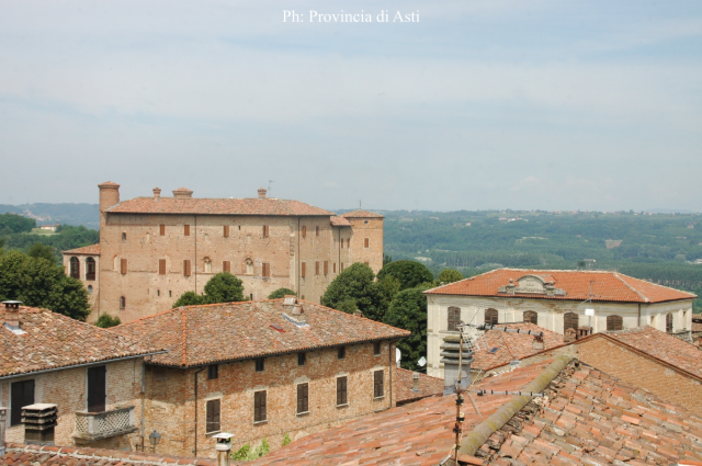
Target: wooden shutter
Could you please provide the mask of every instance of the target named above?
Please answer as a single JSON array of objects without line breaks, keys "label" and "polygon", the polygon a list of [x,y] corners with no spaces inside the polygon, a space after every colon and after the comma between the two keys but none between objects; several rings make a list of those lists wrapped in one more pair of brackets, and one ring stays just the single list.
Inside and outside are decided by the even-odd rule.
[{"label": "wooden shutter", "polygon": [[497,310],[495,309],[486,309],[485,311],[484,320],[485,324],[492,325],[497,325],[499,320],[499,315]]},{"label": "wooden shutter", "polygon": [[367,266],[369,266],[369,262],[368,263],[367,261],[363,263]]},{"label": "wooden shutter", "polygon": [[306,226],[302,226],[302,237],[305,238],[306,236],[306,230],[307,232]]},{"label": "wooden shutter", "polygon": [[319,230],[320,232],[319,226],[316,226],[315,229],[316,236],[319,236]]},{"label": "wooden shutter", "polygon": [[34,392],[35,384],[33,379],[20,382],[11,383],[11,407],[10,426],[18,425],[22,423],[22,407],[34,404]]},{"label": "wooden shutter", "polygon": [[343,261],[340,265],[340,272],[343,272],[344,268],[344,264]]},{"label": "wooden shutter", "polygon": [[164,259],[160,259],[159,262],[159,274],[161,275],[165,275],[166,273],[166,260]]},{"label": "wooden shutter", "polygon": [[297,384],[297,413],[303,413],[308,412],[308,383]]},{"label": "wooden shutter", "polygon": [[191,276],[191,261],[189,260],[184,260],[183,272],[184,276]]},{"label": "wooden shutter", "polygon": [[184,236],[190,236],[190,225],[184,225]]},{"label": "wooden shutter", "polygon": [[612,315],[606,317],[606,323],[607,331],[619,331],[623,329],[623,320],[621,316]]},{"label": "wooden shutter", "polygon": [[384,371],[374,371],[374,398],[384,397]]},{"label": "wooden shutter", "polygon": [[669,312],[666,316],[666,332],[670,333],[673,332],[674,328],[673,321],[673,315],[670,313]]},{"label": "wooden shutter", "polygon": [[350,248],[350,239],[345,240],[347,241],[347,248]]},{"label": "wooden shutter", "polygon": [[161,224],[160,226],[159,224],[159,230],[160,236],[165,236],[166,230],[166,226],[165,224]]},{"label": "wooden shutter", "polygon": [[268,225],[264,225],[263,228],[263,236],[264,238],[268,238],[269,236],[269,227]]},{"label": "wooden shutter", "polygon": [[302,262],[301,265],[301,277],[306,277],[306,262]]},{"label": "wooden shutter", "polygon": [[229,261],[223,261],[223,268],[222,266],[223,272],[230,272],[231,274],[231,262]]},{"label": "wooden shutter", "polygon": [[106,388],[106,366],[89,367],[87,372],[88,378],[88,392],[87,396],[88,402],[88,412],[105,412]]},{"label": "wooden shutter", "polygon": [[127,259],[121,259],[121,274],[126,274],[127,272]]},{"label": "wooden shutter", "polygon": [[224,225],[223,228],[223,237],[229,237],[229,225]]},{"label": "wooden shutter", "polygon": [[259,392],[255,392],[254,397],[254,422],[262,422],[266,420],[266,391],[261,391]]},{"label": "wooden shutter", "polygon": [[370,247],[369,244],[369,240],[370,242],[369,238],[364,238],[364,248],[368,248]]},{"label": "wooden shutter", "polygon": [[207,401],[206,408],[206,413],[207,417],[206,424],[206,433],[221,431],[220,422],[221,400],[216,399]]},{"label": "wooden shutter", "polygon": [[319,261],[315,261],[315,275],[319,275],[320,270]]},{"label": "wooden shutter", "polygon": [[340,248],[343,249],[344,247],[344,239],[340,239]]},{"label": "wooden shutter", "polygon": [[324,273],[326,276],[329,272],[328,261],[324,261]]},{"label": "wooden shutter", "polygon": [[569,312],[564,314],[564,335],[566,330],[571,329],[571,328],[577,330],[579,327],[579,318],[578,314]]},{"label": "wooden shutter", "polygon": [[337,377],[337,405],[344,405],[348,403],[347,390],[347,377]]},{"label": "wooden shutter", "polygon": [[458,324],[460,320],[460,309],[456,307],[448,307],[448,320],[447,331],[458,331]]},{"label": "wooden shutter", "polygon": [[265,277],[270,277],[271,272],[270,271],[270,263],[263,263],[262,266],[262,276]]},{"label": "wooden shutter", "polygon": [[337,264],[335,263],[333,263],[333,273],[336,273],[337,269]]}]

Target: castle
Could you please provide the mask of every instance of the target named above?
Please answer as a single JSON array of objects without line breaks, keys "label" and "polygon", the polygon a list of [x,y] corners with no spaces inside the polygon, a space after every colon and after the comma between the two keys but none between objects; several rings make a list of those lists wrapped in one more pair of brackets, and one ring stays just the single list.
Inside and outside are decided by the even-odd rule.
[{"label": "castle", "polygon": [[303,299],[319,303],[328,285],[346,267],[357,262],[366,263],[376,273],[381,269],[383,258],[383,216],[360,210],[337,216],[332,212],[297,201],[267,197],[267,191],[261,187],[256,198],[234,199],[194,198],[192,190],[181,188],[173,191],[173,197],[161,197],[161,189],[154,187],[153,196],[136,198],[120,202],[119,185],[112,182],[100,183],[100,244],[64,252],[64,262],[68,274],[83,281],[89,292],[93,312],[88,320],[95,321],[100,314],[107,313],[120,318],[124,322],[171,309],[174,302],[186,291],[202,293],[207,282],[216,272],[230,272],[242,280],[246,294],[251,300],[265,299],[273,291],[280,288],[291,288]]}]

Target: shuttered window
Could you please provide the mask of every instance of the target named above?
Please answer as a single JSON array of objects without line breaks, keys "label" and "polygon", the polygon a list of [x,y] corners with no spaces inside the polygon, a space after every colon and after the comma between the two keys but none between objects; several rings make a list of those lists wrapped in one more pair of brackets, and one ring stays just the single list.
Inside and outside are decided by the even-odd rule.
[{"label": "shuttered window", "polygon": [[374,398],[380,398],[384,396],[384,372],[381,370],[374,372]]},{"label": "shuttered window", "polygon": [[270,234],[269,226],[268,225],[264,225],[263,228],[263,238],[269,238]]},{"label": "shuttered window", "polygon": [[319,226],[316,226],[315,228],[316,236],[319,236],[319,232],[320,232]]},{"label": "shuttered window", "polygon": [[254,422],[263,422],[267,420],[266,413],[266,392],[264,391],[254,392]]},{"label": "shuttered window", "polygon": [[308,383],[297,384],[297,414],[309,412],[308,405]]},{"label": "shuttered window", "polygon": [[340,239],[340,248],[343,249],[344,247],[344,239]]},{"label": "shuttered window", "polygon": [[670,333],[674,331],[673,315],[669,312],[666,316],[666,332]]},{"label": "shuttered window", "polygon": [[126,298],[123,296],[121,296],[120,299],[120,309],[122,310],[126,308]]},{"label": "shuttered window", "polygon": [[344,268],[344,264],[343,261],[340,265],[340,272],[343,272]]},{"label": "shuttered window", "polygon": [[214,400],[208,400],[206,406],[207,419],[206,422],[206,432],[208,433],[217,432],[221,430],[220,421],[221,399],[216,399]]},{"label": "shuttered window", "polygon": [[22,407],[34,404],[34,392],[35,384],[33,379],[20,382],[11,383],[11,407],[10,426],[18,425],[22,423]]},{"label": "shuttered window", "polygon": [[347,244],[347,248],[350,248],[350,239],[347,239],[346,242]]},{"label": "shuttered window", "polygon": [[270,263],[263,263],[262,266],[262,276],[265,277],[270,277],[271,275],[270,267]]},{"label": "shuttered window", "polygon": [[606,325],[607,331],[619,331],[623,329],[623,320],[621,316],[611,315],[606,317]]},{"label": "shuttered window", "polygon": [[306,262],[301,262],[301,277],[306,277]]},{"label": "shuttered window", "polygon": [[495,309],[486,309],[485,311],[484,320],[485,324],[492,325],[497,325],[499,322],[498,311]]},{"label": "shuttered window", "polygon": [[324,275],[326,275],[330,272],[329,271],[328,261],[324,261]]},{"label": "shuttered window", "polygon": [[161,275],[165,275],[166,273],[166,260],[164,259],[160,259],[159,262],[159,274]]},{"label": "shuttered window", "polygon": [[537,312],[533,311],[525,311],[523,314],[523,321],[526,323],[531,323],[537,325],[538,325],[538,316]]},{"label": "shuttered window", "polygon": [[165,236],[166,232],[166,225],[164,224],[160,224],[159,227],[160,236]]},{"label": "shuttered window", "polygon": [[229,261],[223,261],[223,266],[222,268],[223,272],[231,272],[231,262]]},{"label": "shuttered window", "polygon": [[363,263],[367,266],[369,266],[369,262],[368,263],[367,261]]},{"label": "shuttered window", "polygon": [[228,225],[224,225],[223,228],[223,237],[227,238],[228,236],[229,238],[230,230],[229,232],[230,226]]},{"label": "shuttered window", "polygon": [[579,327],[579,316],[575,313],[570,312],[564,314],[564,335],[566,330],[571,329],[571,328],[577,330]]},{"label": "shuttered window", "polygon": [[190,225],[184,225],[184,236],[190,236]]},{"label": "shuttered window", "polygon": [[315,261],[315,275],[319,275],[320,269],[319,264],[320,266],[319,261]]},{"label": "shuttered window", "polygon": [[184,260],[183,272],[184,276],[191,276],[191,261],[189,260]]},{"label": "shuttered window", "polygon": [[302,226],[301,236],[304,238],[306,237],[306,233],[307,231],[306,226]]},{"label": "shuttered window", "polygon": [[345,405],[348,403],[347,380],[347,376],[337,377],[337,406]]},{"label": "shuttered window", "polygon": [[452,306],[448,308],[448,314],[447,331],[459,331],[458,327],[460,320],[460,308]]},{"label": "shuttered window", "polygon": [[337,271],[337,264],[335,263],[333,263],[333,273],[336,273]]},{"label": "shuttered window", "polygon": [[370,246],[370,242],[369,238],[364,238],[364,248],[369,248]]},{"label": "shuttered window", "polygon": [[121,274],[126,274],[127,272],[127,259],[121,259]]}]

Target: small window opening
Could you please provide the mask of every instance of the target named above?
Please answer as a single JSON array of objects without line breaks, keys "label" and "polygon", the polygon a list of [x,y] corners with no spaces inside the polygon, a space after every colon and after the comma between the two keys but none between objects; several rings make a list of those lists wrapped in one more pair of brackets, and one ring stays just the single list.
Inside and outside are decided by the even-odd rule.
[{"label": "small window opening", "polygon": [[120,310],[124,310],[126,307],[126,298],[123,296],[121,296],[120,299]]},{"label": "small window opening", "polygon": [[218,366],[217,364],[213,364],[208,366],[208,379],[210,380],[219,378],[218,377]]},{"label": "small window opening", "polygon": [[255,361],[255,371],[258,372],[263,372],[264,370],[264,358],[257,358]]},{"label": "small window opening", "polygon": [[298,353],[298,366],[304,366],[306,363],[306,353]]},{"label": "small window opening", "polygon": [[127,236],[126,232],[123,232],[122,235],[122,242],[126,244]]},{"label": "small window opening", "polygon": [[338,348],[338,359],[344,359],[346,354],[346,350],[345,346],[342,346]]},{"label": "small window opening", "polygon": [[377,356],[381,354],[381,343],[379,342],[374,342],[373,351],[374,351],[374,355]]}]

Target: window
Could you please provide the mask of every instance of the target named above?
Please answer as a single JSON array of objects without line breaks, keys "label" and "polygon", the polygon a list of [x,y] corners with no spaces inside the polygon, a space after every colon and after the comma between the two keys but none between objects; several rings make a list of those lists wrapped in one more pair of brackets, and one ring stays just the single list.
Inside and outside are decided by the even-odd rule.
[{"label": "window", "polygon": [[340,265],[340,272],[343,272],[344,268],[344,264],[343,261]]},{"label": "window", "polygon": [[123,232],[122,235],[122,242],[126,244],[127,236],[126,232]]},{"label": "window", "polygon": [[579,316],[575,313],[569,312],[564,314],[564,335],[567,329],[574,329],[577,331],[579,327]]},{"label": "window", "polygon": [[306,233],[307,231],[306,226],[302,226],[301,236],[304,238],[306,237]]},{"label": "window", "polygon": [[221,430],[220,421],[221,399],[215,399],[213,400],[208,400],[206,404],[206,433],[210,433],[217,432]]},{"label": "window", "polygon": [[337,264],[335,263],[333,263],[333,273],[336,274],[337,270]]},{"label": "window", "polygon": [[460,329],[458,328],[460,321],[460,308],[452,306],[448,308],[448,316],[447,331],[457,331]]},{"label": "window", "polygon": [[338,355],[337,353],[338,359],[344,359],[345,357],[346,352],[345,350],[345,346],[342,346],[338,348]]},{"label": "window", "polygon": [[259,391],[254,393],[254,423],[264,422],[267,420],[266,413],[266,391]]},{"label": "window", "polygon": [[157,296],[161,297],[160,296],[160,290],[157,290]]},{"label": "window", "polygon": [[121,259],[120,263],[121,265],[121,274],[126,274],[127,272],[127,259]]},{"label": "window", "polygon": [[344,247],[344,239],[340,239],[340,248],[343,249]]},{"label": "window", "polygon": [[204,260],[204,272],[207,273],[212,273],[212,263],[211,261],[207,256]]},{"label": "window", "polygon": [[489,308],[491,309],[486,309],[484,315],[484,320],[485,324],[492,325],[497,325],[498,323],[498,311],[495,309]]},{"label": "window", "polygon": [[306,262],[301,262],[301,277],[306,277]]},{"label": "window", "polygon": [[262,266],[262,275],[264,278],[268,278],[271,276],[270,263],[263,263]]},{"label": "window", "polygon": [[96,263],[93,257],[88,257],[85,262],[86,264],[86,280],[90,281],[94,281],[96,277]]},{"label": "window", "polygon": [[229,238],[229,225],[224,225],[223,228],[223,237],[227,238],[228,236]]},{"label": "window", "polygon": [[374,372],[374,398],[380,398],[384,397],[384,371],[379,370]]},{"label": "window", "polygon": [[184,260],[183,271],[184,276],[191,276],[191,261],[189,260]]},{"label": "window", "polygon": [[370,239],[368,238],[364,238],[364,248],[369,248],[370,246]]},{"label": "window", "polygon": [[306,363],[306,353],[298,353],[298,366],[304,366]]},{"label": "window", "polygon": [[231,262],[229,261],[223,261],[223,263],[222,268],[223,272],[227,272],[231,273]]},{"label": "window", "polygon": [[264,225],[263,228],[263,238],[269,238],[270,234],[269,227],[268,225]]},{"label": "window", "polygon": [[89,294],[92,294],[93,293],[93,289],[92,285],[88,285],[87,289]]},{"label": "window", "polygon": [[523,314],[523,321],[526,323],[531,323],[537,325],[538,325],[538,316],[537,312],[533,311],[525,311]]},{"label": "window", "polygon": [[623,329],[623,320],[621,316],[611,315],[606,317],[606,327],[607,331],[619,331]]},{"label": "window", "polygon": [[297,414],[307,413],[309,411],[308,404],[308,383],[297,384]]},{"label": "window", "polygon": [[80,263],[78,258],[76,257],[71,257],[70,262],[70,275],[71,277],[76,279],[80,279]]},{"label": "window", "polygon": [[254,265],[252,260],[251,259],[247,259],[244,264],[243,268],[243,272],[248,275],[253,275],[254,273]]},{"label": "window", "polygon": [[381,354],[381,342],[374,342],[373,348],[373,352],[375,356],[377,356]]},{"label": "window", "polygon": [[255,361],[255,371],[258,372],[263,372],[264,370],[264,358],[257,358]]},{"label": "window", "polygon": [[103,412],[106,410],[106,399],[107,389],[106,384],[107,380],[106,373],[107,373],[106,366],[94,366],[87,369],[87,410],[92,413]]},{"label": "window", "polygon": [[673,317],[672,313],[668,313],[666,316],[666,332],[670,333],[673,332],[674,328],[673,321]]},{"label": "window", "polygon": [[123,310],[126,308],[126,298],[123,296],[121,296],[120,299],[120,309]]},{"label": "window", "polygon": [[172,292],[173,291],[169,290],[169,297],[172,297]]},{"label": "window", "polygon": [[164,259],[160,259],[159,262],[159,274],[162,275],[166,275],[166,260]]},{"label": "window", "polygon": [[18,425],[22,423],[22,407],[34,404],[34,388],[35,383],[33,379],[20,382],[11,383],[11,407],[10,426]]},{"label": "window", "polygon": [[320,269],[320,265],[319,261],[315,261],[315,275],[319,275]]},{"label": "window", "polygon": [[347,376],[337,377],[337,406],[342,406],[348,404],[347,380]]},{"label": "window", "polygon": [[184,236],[190,236],[190,225],[184,225]]},{"label": "window", "polygon": [[347,248],[350,248],[350,238],[346,240],[347,246]]},{"label": "window", "polygon": [[166,225],[164,224],[160,224],[159,227],[159,232],[160,236],[165,236],[166,230]]},{"label": "window", "polygon": [[218,366],[217,364],[213,364],[208,366],[208,379],[210,380],[219,378],[218,377]]},{"label": "window", "polygon": [[319,236],[319,232],[320,232],[319,226],[316,226],[315,228],[315,232],[316,236]]},{"label": "window", "polygon": [[327,275],[329,271],[328,261],[324,261],[324,275]]}]

